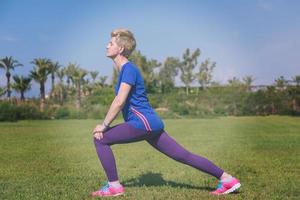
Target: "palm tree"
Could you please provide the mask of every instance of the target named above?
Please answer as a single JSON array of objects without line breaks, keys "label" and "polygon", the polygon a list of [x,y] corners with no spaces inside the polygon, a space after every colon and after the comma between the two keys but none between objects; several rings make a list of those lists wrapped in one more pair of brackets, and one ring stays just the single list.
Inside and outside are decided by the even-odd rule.
[{"label": "palm tree", "polygon": [[93,82],[94,84],[95,82],[95,81],[99,73],[98,71],[91,71],[90,74],[92,78]]},{"label": "palm tree", "polygon": [[277,88],[280,88],[278,89],[282,91],[286,85],[287,83],[287,82],[284,77],[285,76],[281,76],[277,79],[275,79],[275,81]]},{"label": "palm tree", "polygon": [[69,63],[67,67],[65,69],[65,74],[67,77],[67,87],[69,90],[70,86],[70,81],[74,72],[78,66],[77,64],[73,63]]},{"label": "palm tree", "polygon": [[21,101],[24,101],[25,99],[24,95],[25,91],[26,91],[30,90],[31,86],[31,84],[30,84],[32,79],[30,77],[26,77],[15,75],[13,77],[15,83],[12,86],[12,88],[18,92],[20,92],[21,96],[20,97]]},{"label": "palm tree", "polygon": [[90,73],[92,80],[92,84],[88,84],[86,85],[87,87],[88,92],[89,90],[89,94],[93,93],[93,89],[94,91],[96,87],[96,79],[99,73],[98,71],[91,71],[88,73]]},{"label": "palm tree", "polygon": [[83,77],[87,75],[87,71],[84,70],[78,67],[76,67],[71,77],[71,78],[73,82],[74,84],[75,82],[76,87],[76,91],[77,95],[76,100],[76,107],[78,111],[80,109],[81,99],[81,86],[83,82],[84,79],[85,78]]},{"label": "palm tree", "polygon": [[6,70],[7,86],[7,90],[6,88],[7,93],[7,97],[10,101],[11,94],[10,85],[10,79],[11,75],[10,70],[14,70],[15,67],[20,66],[24,66],[21,64],[16,60],[12,58],[12,56],[9,57],[6,57],[0,60],[0,68],[4,68],[2,69]]},{"label": "palm tree", "polygon": [[40,111],[43,112],[45,107],[45,83],[47,80],[49,73],[50,75],[49,66],[51,63],[50,59],[42,58],[36,58],[38,59],[34,59],[31,63],[36,65],[32,71],[29,72],[31,73],[30,77],[40,84]]},{"label": "palm tree", "polygon": [[51,74],[51,87],[52,85],[51,90],[51,96],[52,94],[54,89],[55,79],[55,74],[59,69],[61,66],[58,62],[51,62],[49,66],[49,70]]},{"label": "palm tree", "polygon": [[93,88],[94,90],[94,85],[91,84],[89,79],[84,80],[84,78],[81,84],[82,84],[82,91],[84,95],[84,96],[88,96],[88,95],[92,94]]},{"label": "palm tree", "polygon": [[253,76],[249,75],[250,76],[245,76],[243,79],[243,81],[246,87],[248,92],[252,91],[251,90],[251,86],[255,79]]},{"label": "palm tree", "polygon": [[293,82],[297,83],[296,84],[296,86],[299,86],[300,84],[300,75],[296,75],[298,76],[293,77]]},{"label": "palm tree", "polygon": [[63,83],[63,79],[65,75],[65,69],[58,69],[56,72],[56,74],[59,79],[59,85],[58,83],[59,89],[59,100],[61,106],[63,103],[63,97],[64,97],[63,93],[64,87]]},{"label": "palm tree", "polygon": [[5,90],[1,87],[0,88],[0,97],[5,94]]},{"label": "palm tree", "polygon": [[107,81],[108,76],[100,76],[99,79],[101,87],[104,87],[105,85],[106,79]]}]

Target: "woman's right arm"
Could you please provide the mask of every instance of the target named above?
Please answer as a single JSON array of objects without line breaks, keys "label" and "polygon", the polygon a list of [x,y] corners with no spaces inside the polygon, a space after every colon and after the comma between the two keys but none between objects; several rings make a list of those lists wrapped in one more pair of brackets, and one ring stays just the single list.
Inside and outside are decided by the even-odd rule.
[{"label": "woman's right arm", "polygon": [[[108,128],[105,126],[109,126],[111,124],[118,114],[122,109],[126,102],[128,96],[132,87],[131,85],[124,82],[122,82],[119,89],[117,96],[116,96],[111,104],[111,105],[102,124],[101,125],[97,125],[93,132],[93,134],[100,132],[101,133],[100,138],[100,139],[103,137],[102,132],[103,132]],[[95,135],[98,136],[99,134]]]}]

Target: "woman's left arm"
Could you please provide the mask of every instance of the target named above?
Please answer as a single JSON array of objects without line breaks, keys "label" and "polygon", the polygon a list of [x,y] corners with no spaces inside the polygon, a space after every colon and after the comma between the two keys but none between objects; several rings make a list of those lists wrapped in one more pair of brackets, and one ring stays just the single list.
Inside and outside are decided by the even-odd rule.
[{"label": "woman's left arm", "polygon": [[[118,114],[122,109],[126,102],[128,96],[132,87],[131,85],[126,83],[122,82],[119,89],[117,96],[114,99],[106,115],[102,124],[101,125],[97,125],[93,132],[94,135],[97,132],[101,132],[101,133],[107,129],[110,124],[111,124]],[[102,138],[101,136],[100,140]]]}]

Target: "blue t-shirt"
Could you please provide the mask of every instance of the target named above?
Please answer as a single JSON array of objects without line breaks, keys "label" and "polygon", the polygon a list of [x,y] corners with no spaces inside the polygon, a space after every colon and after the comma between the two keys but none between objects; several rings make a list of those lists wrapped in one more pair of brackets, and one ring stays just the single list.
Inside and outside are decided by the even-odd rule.
[{"label": "blue t-shirt", "polygon": [[123,117],[126,122],[132,125],[136,128],[141,129],[148,131],[158,131],[163,130],[164,126],[163,122],[153,109],[149,103],[145,89],[144,82],[143,78],[138,68],[132,62],[128,62],[123,65],[120,73],[118,79],[117,83],[115,87],[115,94],[117,95],[119,89],[122,82],[126,83],[132,86],[131,90],[128,96],[125,104],[122,110]]}]

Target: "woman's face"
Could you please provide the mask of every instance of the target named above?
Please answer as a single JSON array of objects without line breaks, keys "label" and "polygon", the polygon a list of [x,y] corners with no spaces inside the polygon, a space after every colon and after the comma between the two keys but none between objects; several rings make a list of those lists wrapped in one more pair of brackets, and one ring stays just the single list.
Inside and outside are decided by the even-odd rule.
[{"label": "woman's face", "polygon": [[110,58],[114,58],[118,55],[122,53],[123,48],[119,46],[118,45],[116,42],[116,38],[114,37],[113,36],[107,45],[106,50],[106,56]]}]

